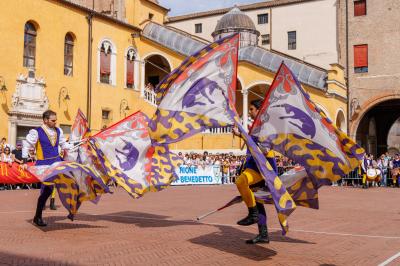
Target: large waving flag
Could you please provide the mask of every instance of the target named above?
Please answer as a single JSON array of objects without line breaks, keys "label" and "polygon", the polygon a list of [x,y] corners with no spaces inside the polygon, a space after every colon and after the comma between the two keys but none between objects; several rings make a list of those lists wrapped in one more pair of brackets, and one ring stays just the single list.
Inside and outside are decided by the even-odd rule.
[{"label": "large waving flag", "polygon": [[242,133],[248,147],[253,155],[271,193],[284,234],[287,230],[287,217],[294,209],[296,205],[257,146],[243,128],[234,106],[234,97],[236,88],[238,53],[239,35],[237,34],[214,42],[186,59],[181,65],[165,78],[156,89],[157,97],[159,106],[152,120],[149,124],[150,132],[153,143],[162,144],[169,144],[180,141],[202,131],[207,128],[236,125]]},{"label": "large waving flag", "polygon": [[[83,141],[85,139],[89,137],[90,131],[87,119],[83,113],[79,108],[73,124],[71,128],[71,132],[69,138],[69,142],[72,143],[79,143]],[[80,154],[84,151],[83,147],[88,147],[85,143],[72,150],[67,150],[64,155],[64,159],[68,161],[76,161],[80,162],[80,157],[79,159]]]},{"label": "large waving flag", "polygon": [[[47,165],[37,166],[29,164],[26,172],[21,171],[22,177],[28,177],[33,176],[40,182],[47,182],[54,183],[59,195],[61,201],[63,205],[69,212],[72,215],[76,214],[81,204],[85,201],[97,202],[101,194],[108,193],[109,189],[104,181],[103,176],[94,165],[86,159],[87,155],[87,144],[83,144],[74,149],[65,151],[64,161],[58,162],[51,165]],[[71,129],[70,142],[80,142],[84,138],[89,131],[87,121],[82,112],[78,111],[74,124]]]},{"label": "large waving flag", "polygon": [[110,192],[108,186],[103,181],[101,177],[90,167],[76,162],[60,161],[61,162],[56,162],[51,165],[32,166],[28,166],[27,171],[34,175],[43,182],[54,183],[57,189],[61,201],[64,207],[68,210],[70,214],[75,215],[77,212],[82,202],[89,200],[96,200],[99,195]]},{"label": "large waving flag", "polygon": [[114,180],[129,193],[132,197],[137,198],[142,196],[145,192],[152,191],[157,191],[169,185],[175,179],[174,168],[176,161],[176,157],[173,157],[166,146],[162,146],[152,145],[148,129],[148,117],[143,113],[137,112],[124,119],[93,136],[90,139],[91,148],[95,151],[100,162],[107,176]]},{"label": "large waving flag", "polygon": [[344,175],[358,167],[365,151],[344,133],[337,129],[321,110],[312,102],[309,95],[305,92],[296,78],[287,66],[283,62],[278,71],[266,97],[259,113],[253,124],[250,134],[258,138],[262,146],[270,148],[279,152],[292,159],[304,167],[316,188],[340,179]]},{"label": "large waving flag", "polygon": [[[76,162],[80,164],[84,165],[88,167],[106,184],[110,183],[110,178],[106,174],[99,160],[95,155],[93,151],[87,141],[90,136],[90,130],[88,122],[86,117],[79,108],[73,124],[71,128],[71,133],[69,137],[69,143],[74,143],[78,146],[76,148],[66,151],[64,155],[64,161]],[[86,191],[86,197],[82,197],[82,200],[90,200],[95,203],[100,199],[100,194],[90,188],[93,186],[90,184],[81,184],[82,190]],[[75,171],[75,178],[79,180],[87,180],[87,174],[83,171]]]},{"label": "large waving flag", "polygon": [[[71,133],[68,140],[72,143],[78,143],[76,148],[66,151],[64,156],[64,160],[67,161],[77,162],[91,167],[94,172],[103,179],[103,180],[107,185],[111,179],[106,174],[99,160],[87,141],[90,137],[90,130],[88,122],[85,116],[79,108],[72,127],[71,128]],[[86,174],[83,171],[81,174],[82,175]]]},{"label": "large waving flag", "polygon": [[160,143],[171,143],[176,142],[200,132],[206,128],[213,127],[219,127],[233,124],[233,120],[230,114],[226,113],[228,108],[226,98],[233,102],[235,94],[237,75],[237,62],[239,35],[235,35],[232,37],[227,37],[209,45],[188,58],[176,69],[167,76],[159,85],[156,89],[159,105],[155,115],[149,125],[152,139]]},{"label": "large waving flag", "polygon": [[[318,191],[309,177],[304,167],[300,166],[295,166],[294,168],[284,173],[279,177],[287,189],[288,192],[296,203],[296,205],[315,209],[319,209]],[[255,192],[256,201],[261,203],[268,204],[273,204],[273,200],[270,192],[268,191],[260,190]]]}]

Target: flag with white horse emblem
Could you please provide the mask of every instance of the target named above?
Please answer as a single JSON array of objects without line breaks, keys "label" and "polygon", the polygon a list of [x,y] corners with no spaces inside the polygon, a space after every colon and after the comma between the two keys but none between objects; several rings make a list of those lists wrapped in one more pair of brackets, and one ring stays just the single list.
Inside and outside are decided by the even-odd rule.
[{"label": "flag with white horse emblem", "polygon": [[220,40],[209,45],[188,58],[176,69],[165,78],[155,90],[158,95],[159,105],[155,115],[149,125],[152,139],[160,143],[171,143],[176,142],[200,132],[206,128],[227,126],[233,124],[233,120],[227,111],[229,108],[226,99],[230,101],[234,102],[237,77],[236,78],[239,35],[235,35]]},{"label": "flag with white horse emblem", "polygon": [[336,181],[359,166],[365,151],[344,133],[336,128],[326,116],[311,100],[309,95],[305,92],[296,78],[287,66],[283,62],[278,71],[251,129],[250,134],[258,138],[260,145],[277,151],[290,158],[304,167],[316,188],[325,185],[329,185],[332,181]]},{"label": "flag with white horse emblem", "polygon": [[288,228],[286,219],[296,207],[295,203],[272,168],[254,142],[247,134],[241,125],[240,119],[235,109],[235,101],[234,97],[236,88],[239,38],[239,33],[214,42],[186,59],[181,65],[165,78],[156,89],[159,106],[149,125],[151,137],[154,143],[163,144],[169,144],[186,139],[208,128],[231,126],[237,126],[242,133],[244,139],[262,174],[271,193],[272,198],[278,213],[278,217],[285,234]]},{"label": "flag with white horse emblem", "polygon": [[168,152],[168,147],[152,145],[147,126],[148,122],[147,116],[141,112],[137,112],[109,127],[90,138],[91,147],[95,152],[106,174],[126,190],[132,197],[136,198],[141,197],[146,191],[157,191],[169,185],[175,179],[174,170],[175,157]]}]

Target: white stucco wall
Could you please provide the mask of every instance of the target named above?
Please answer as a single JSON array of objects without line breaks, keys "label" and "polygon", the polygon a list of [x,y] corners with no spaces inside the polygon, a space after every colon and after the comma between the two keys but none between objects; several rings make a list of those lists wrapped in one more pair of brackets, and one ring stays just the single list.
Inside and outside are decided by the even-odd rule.
[{"label": "white stucco wall", "polygon": [[[212,16],[197,18],[189,19],[182,21],[173,22],[166,24],[179,29],[207,40],[210,41],[214,41],[211,35],[213,31],[214,31],[218,21],[223,15],[210,15]],[[242,11],[246,14],[252,19],[255,25],[256,29],[260,32],[260,36],[264,34],[270,34],[270,17],[269,13],[270,9],[268,8],[259,8],[261,9],[246,11]],[[268,13],[268,24],[257,24],[258,21],[257,16],[259,14],[264,14]],[[202,25],[202,33],[195,33],[195,24],[199,23],[203,24]],[[259,45],[261,46],[261,37],[259,37]],[[269,45],[264,45],[262,46],[269,49]]]},{"label": "white stucco wall", "polygon": [[[322,0],[318,1],[313,1],[306,3],[276,7],[272,8],[272,42],[271,49],[273,49],[298,58],[311,63],[325,68],[329,68],[329,64],[338,62],[337,39],[337,19],[336,4],[337,0]],[[296,31],[297,45],[296,50],[288,50],[288,31]]]},{"label": "white stucco wall", "polygon": [[[329,64],[338,63],[337,32],[337,19],[336,2],[339,0],[318,0],[309,2],[278,6],[270,8],[261,8],[254,10],[242,11],[252,19],[257,29],[260,33],[259,42],[259,46],[269,49],[273,49],[327,69],[330,68]],[[213,40],[211,34],[222,15],[211,15],[207,17],[194,18],[167,24],[210,41]],[[296,50],[288,50],[288,31],[296,31],[297,44]],[[259,25],[257,19],[257,15],[268,13],[268,23]],[[261,35],[270,34],[271,45],[261,45]],[[195,24],[202,23],[202,28],[203,32],[199,34],[195,34]]]},{"label": "white stucco wall", "polygon": [[[207,40],[212,41],[213,39],[211,35],[211,34],[214,30],[219,19],[220,19],[221,15],[216,15],[212,16],[199,18],[195,18],[166,24],[169,26],[171,26],[179,29]],[[197,23],[202,23],[202,33],[195,33],[195,24],[199,24]]]}]

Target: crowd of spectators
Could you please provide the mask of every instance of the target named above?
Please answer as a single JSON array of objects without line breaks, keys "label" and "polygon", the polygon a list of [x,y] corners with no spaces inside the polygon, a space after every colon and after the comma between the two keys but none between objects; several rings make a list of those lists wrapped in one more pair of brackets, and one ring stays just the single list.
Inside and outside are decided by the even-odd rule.
[{"label": "crowd of spectators", "polygon": [[[197,153],[193,152],[187,153],[178,152],[178,156],[183,159],[184,165],[191,166],[195,165],[199,167],[212,166],[219,166],[222,179],[222,184],[227,183],[234,183],[236,178],[240,173],[241,168],[246,159],[246,155],[241,155],[230,153],[220,153],[212,154],[206,151],[202,153]],[[280,156],[275,157],[276,161],[279,175],[286,171],[294,167],[294,162],[288,158]]]},{"label": "crowd of spectators", "polygon": [[[178,156],[182,158],[185,166],[194,166],[203,167],[210,166],[219,167],[222,184],[227,183],[234,183],[237,176],[240,174],[242,166],[246,159],[246,155],[230,153],[211,153],[205,151],[202,153],[191,152],[187,153],[178,152]],[[399,185],[400,172],[397,180],[393,180],[391,172],[395,167],[400,167],[400,155],[390,156],[387,152],[375,160],[372,155],[366,155],[372,162],[374,168],[380,169],[381,173],[381,179],[378,185],[381,186]],[[16,141],[16,148],[6,142],[6,138],[2,138],[0,142],[0,162],[6,164],[10,167],[14,164],[23,164],[27,162],[36,162],[36,156],[34,148],[29,149],[28,158],[24,160],[22,156],[22,141]],[[361,177],[359,169],[355,169],[352,173],[344,177],[339,181],[338,185],[350,185],[361,186]],[[294,167],[295,163],[290,158],[280,156],[275,157],[279,175]],[[0,190],[9,189],[31,188],[29,186],[20,184],[14,185],[0,184]]]},{"label": "crowd of spectators", "polygon": [[[7,142],[6,138],[2,138],[0,142],[0,163],[8,164],[8,167],[12,167],[14,163],[15,164],[21,165],[27,162],[35,162],[36,158],[35,149],[29,149],[28,158],[24,160],[22,156],[22,141],[17,141],[15,148]],[[24,184],[19,184],[13,185],[0,183],[0,190],[11,189],[17,189],[26,188],[30,189],[32,186]]]},{"label": "crowd of spectators", "polygon": [[[366,154],[363,163],[364,165],[359,167],[363,167],[365,172],[369,168],[371,168],[379,170],[379,181],[375,182],[369,182],[368,186],[393,186],[391,187],[399,186],[400,174],[400,155],[396,154],[392,156],[387,152],[379,156],[376,160],[372,154]],[[362,186],[362,181],[361,169],[357,168],[352,172],[348,175],[344,177],[339,181],[339,185],[356,186]],[[366,160],[369,161],[367,166]]]}]

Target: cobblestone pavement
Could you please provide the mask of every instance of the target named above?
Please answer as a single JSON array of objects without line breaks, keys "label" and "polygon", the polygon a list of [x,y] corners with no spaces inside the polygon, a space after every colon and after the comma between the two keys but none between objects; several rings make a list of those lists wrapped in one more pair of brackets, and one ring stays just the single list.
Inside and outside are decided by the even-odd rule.
[{"label": "cobblestone pavement", "polygon": [[[268,210],[271,244],[248,245],[243,242],[256,234],[256,226],[245,227],[235,226],[236,221],[247,213],[243,202],[204,219],[201,223],[195,221],[195,217],[221,206],[236,195],[236,188],[232,184],[224,186],[202,186],[172,187],[157,193],[150,193],[138,200],[132,200],[124,191],[117,189],[113,195],[105,195],[98,204],[84,203],[74,223],[66,219],[66,212],[60,205],[57,211],[46,210],[44,215],[50,226],[40,230],[31,223],[39,190],[0,191],[0,265],[202,265],[377,265],[400,253],[400,189],[380,188],[364,190],[355,188],[325,187],[320,190],[320,210],[312,210],[299,207],[289,218],[290,231],[286,237],[281,236],[276,215],[272,206],[268,206]],[[400,258],[396,257],[387,265],[400,265]]]}]

